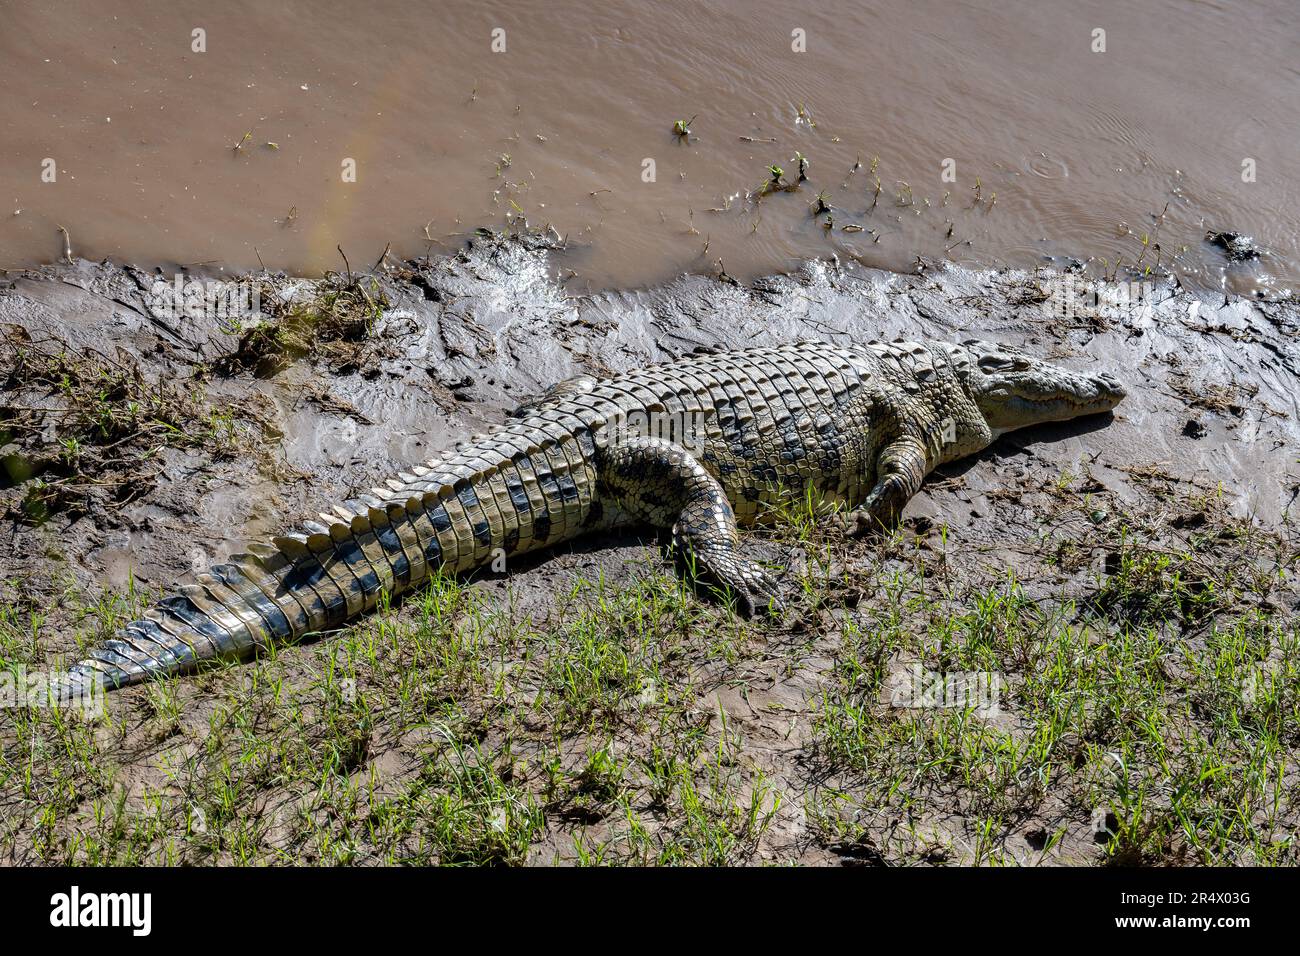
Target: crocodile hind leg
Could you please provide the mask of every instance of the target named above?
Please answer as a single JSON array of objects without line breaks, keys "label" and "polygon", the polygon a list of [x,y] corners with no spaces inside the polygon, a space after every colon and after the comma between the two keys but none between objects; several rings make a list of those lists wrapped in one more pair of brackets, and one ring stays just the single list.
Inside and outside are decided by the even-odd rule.
[{"label": "crocodile hind leg", "polygon": [[694,559],[700,569],[735,594],[744,612],[750,617],[759,609],[781,609],[776,584],[765,568],[739,554],[736,517],[721,485],[686,449],[676,443],[656,438],[637,436],[618,441],[605,449],[602,456],[601,479],[607,500],[630,518],[661,528],[671,527],[674,546],[683,555]]}]

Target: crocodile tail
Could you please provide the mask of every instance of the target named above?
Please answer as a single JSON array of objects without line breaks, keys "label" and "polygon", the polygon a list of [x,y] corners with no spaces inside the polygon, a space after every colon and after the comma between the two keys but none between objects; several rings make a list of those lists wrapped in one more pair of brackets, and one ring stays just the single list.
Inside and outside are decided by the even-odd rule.
[{"label": "crocodile tail", "polygon": [[[383,592],[396,596],[422,581],[457,552],[468,553],[468,547],[457,547],[458,540],[473,532],[450,519],[443,498],[455,490],[405,475],[410,481],[374,491],[321,516],[322,522],[306,522],[302,530],[274,538],[270,545],[255,545],[202,573],[100,645],[66,674],[55,691],[64,698],[95,689],[91,685],[113,689],[156,677],[188,672],[203,662],[245,659],[270,646],[285,644],[334,628],[374,608]],[[466,563],[452,559],[452,571]]]},{"label": "crocodile tail", "polygon": [[520,553],[576,535],[595,491],[590,444],[571,439],[579,422],[565,420],[563,438],[533,444],[509,434],[460,444],[453,459],[420,465],[313,522],[209,569],[126,626],[65,674],[59,693],[69,696],[99,686],[111,689],[166,675],[185,673],[205,661],[244,659],[261,650],[338,627],[375,607],[382,593],[399,596],[440,569],[454,574],[484,565],[498,552]]}]

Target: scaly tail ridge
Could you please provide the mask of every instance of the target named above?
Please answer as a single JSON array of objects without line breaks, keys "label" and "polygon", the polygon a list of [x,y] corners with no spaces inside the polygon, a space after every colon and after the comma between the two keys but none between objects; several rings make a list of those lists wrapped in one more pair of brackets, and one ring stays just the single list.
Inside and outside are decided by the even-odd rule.
[{"label": "scaly tail ridge", "polygon": [[114,689],[158,676],[183,673],[206,661],[244,659],[257,651],[338,627],[375,607],[382,591],[395,597],[425,580],[438,568],[455,574],[485,564],[497,547],[512,552],[543,546],[578,532],[581,518],[569,512],[582,511],[593,495],[594,475],[578,442],[566,439],[581,423],[567,418],[561,423],[572,431],[540,439],[506,430],[459,444],[449,461],[431,460],[304,523],[299,530],[280,535],[200,574],[94,650],[65,676],[63,691],[72,693],[96,683]]},{"label": "scaly tail ridge", "polygon": [[[158,676],[185,673],[204,661],[243,659],[258,651],[339,626],[376,606],[381,591],[395,595],[411,588],[443,563],[444,547],[457,532],[444,507],[442,492],[456,493],[443,482],[424,482],[419,474],[403,474],[402,480],[321,514],[321,522],[305,521],[301,530],[272,538],[272,546],[258,545],[195,576],[195,583],[180,587],[74,666],[57,688],[60,695],[77,694],[95,683],[113,689]],[[395,491],[406,492],[406,498],[394,499]],[[428,489],[412,495],[413,488],[422,485]]]}]

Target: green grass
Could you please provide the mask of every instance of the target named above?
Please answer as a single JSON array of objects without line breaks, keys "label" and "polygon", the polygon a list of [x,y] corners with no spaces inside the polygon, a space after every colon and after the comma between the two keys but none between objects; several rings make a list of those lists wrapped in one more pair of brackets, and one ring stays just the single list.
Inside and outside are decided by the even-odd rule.
[{"label": "green grass", "polygon": [[[906,530],[871,545],[842,539],[804,502],[789,503],[781,526],[748,538],[757,558],[783,566],[791,612],[778,622],[745,622],[699,596],[654,554],[602,577],[559,571],[551,603],[522,605],[512,590],[440,577],[404,603],[316,643],[113,696],[99,720],[34,706],[0,710],[0,859],[7,863],[608,864],[818,863],[850,858],[900,863],[1295,864],[1300,717],[1294,545],[1230,517],[1216,499],[1187,499],[1172,511],[1095,520],[1099,503],[1064,480],[1046,492],[1057,504],[1010,573],[1005,553],[937,528],[920,538]],[[0,656],[9,670],[49,668],[56,634],[69,658],[135,612],[146,594],[89,600],[70,587],[64,608],[0,607]],[[913,668],[954,679],[970,674],[996,676],[996,708],[909,706],[896,689]]]},{"label": "green grass", "polygon": [[[1296,806],[1291,796],[1300,721],[1294,689],[1300,658],[1300,625],[1274,603],[1278,587],[1293,591],[1294,551],[1260,561],[1266,550],[1240,527],[1219,529],[1217,554],[1195,537],[1186,551],[1154,548],[1123,527],[1115,529],[1106,567],[1079,600],[1030,600],[1014,576],[988,587],[951,590],[930,580],[929,568],[899,570],[882,588],[890,599],[873,609],[870,623],[845,626],[831,681],[820,697],[813,726],[819,755],[844,781],[820,796],[815,815],[830,839],[916,843],[895,831],[899,821],[929,812],[938,792],[956,788],[944,804],[981,826],[963,849],[971,862],[1007,862],[1013,851],[1002,838],[1025,818],[1047,817],[1062,825],[1092,823],[1099,862],[1220,864],[1295,861]],[[898,708],[881,701],[891,662],[911,658],[937,673],[996,672],[1003,678],[1001,719],[985,719],[972,706],[941,709]],[[1058,843],[1049,831],[1034,836],[1043,853]]]}]

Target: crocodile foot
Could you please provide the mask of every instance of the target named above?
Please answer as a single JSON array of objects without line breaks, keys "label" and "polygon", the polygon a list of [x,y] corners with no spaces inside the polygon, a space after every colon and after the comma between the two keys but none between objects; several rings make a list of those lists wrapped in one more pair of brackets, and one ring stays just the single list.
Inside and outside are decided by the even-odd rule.
[{"label": "crocodile foot", "polygon": [[861,508],[839,514],[833,521],[833,526],[849,537],[860,538],[873,538],[891,533],[898,525],[906,498],[900,494],[894,493],[878,497],[874,495],[865,502]]},{"label": "crocodile foot", "polygon": [[729,547],[701,547],[697,544],[687,552],[697,561],[698,569],[735,596],[738,607],[747,618],[752,618],[761,613],[778,614],[785,610],[776,581],[762,565],[742,557]]}]

